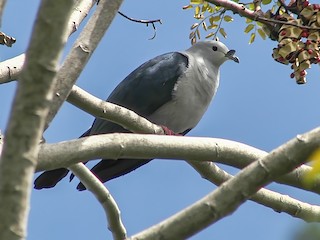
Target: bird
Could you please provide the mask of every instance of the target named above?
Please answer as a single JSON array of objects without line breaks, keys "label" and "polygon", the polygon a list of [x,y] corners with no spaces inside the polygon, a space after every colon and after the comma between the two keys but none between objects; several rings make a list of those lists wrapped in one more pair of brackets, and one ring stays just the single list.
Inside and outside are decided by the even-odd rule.
[{"label": "bird", "polygon": [[[125,107],[133,111],[152,122],[163,127],[166,134],[171,134],[185,135],[198,124],[216,93],[220,79],[220,67],[225,61],[231,60],[239,64],[239,59],[235,54],[235,50],[229,50],[227,46],[220,41],[212,40],[206,41],[199,41],[186,50],[166,53],[158,56],[144,63],[128,75],[112,92],[109,96],[106,101]],[[122,176],[142,166],[153,159],[121,159],[115,160],[103,159],[90,170],[103,182]],[[68,170],[64,168],[57,169],[44,172],[35,179],[34,184],[34,189],[52,188],[62,179],[68,174]],[[117,124],[100,118],[96,118],[93,123],[90,129],[81,135],[80,138],[92,135],[120,132],[125,133],[130,132]],[[80,182],[76,188],[81,191],[86,189],[84,185]],[[73,173],[70,178],[70,182],[73,178]]]}]

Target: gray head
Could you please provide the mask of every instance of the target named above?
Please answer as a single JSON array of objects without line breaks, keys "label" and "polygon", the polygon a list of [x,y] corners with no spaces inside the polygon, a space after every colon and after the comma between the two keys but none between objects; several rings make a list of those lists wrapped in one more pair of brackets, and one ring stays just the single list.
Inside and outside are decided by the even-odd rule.
[{"label": "gray head", "polygon": [[223,43],[219,41],[215,41],[211,40],[212,41],[202,41],[198,42],[191,47],[187,50],[186,51],[203,58],[207,60],[217,66],[218,66],[222,65],[225,61],[229,60],[233,60],[234,62],[239,63],[239,59],[235,54],[235,50],[229,50]]}]

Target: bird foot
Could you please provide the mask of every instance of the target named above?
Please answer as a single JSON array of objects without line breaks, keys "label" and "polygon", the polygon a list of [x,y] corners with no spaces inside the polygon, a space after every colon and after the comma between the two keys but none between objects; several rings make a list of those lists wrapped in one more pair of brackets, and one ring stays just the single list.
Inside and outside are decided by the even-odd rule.
[{"label": "bird foot", "polygon": [[181,134],[176,133],[172,131],[172,130],[165,126],[161,125],[160,125],[163,130],[165,134],[165,135],[176,136],[181,136]]}]

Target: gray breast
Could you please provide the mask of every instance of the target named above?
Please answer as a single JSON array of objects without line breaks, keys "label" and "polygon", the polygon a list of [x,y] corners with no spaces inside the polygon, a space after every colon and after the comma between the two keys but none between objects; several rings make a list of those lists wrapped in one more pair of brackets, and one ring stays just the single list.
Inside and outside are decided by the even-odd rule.
[{"label": "gray breast", "polygon": [[198,123],[207,109],[219,85],[219,69],[208,68],[202,58],[198,59],[190,59],[192,57],[188,55],[189,59],[190,65],[186,71],[179,79],[173,90],[173,99],[169,102],[162,106],[148,118],[154,123],[165,126],[177,133],[181,133],[188,129],[194,128]]}]

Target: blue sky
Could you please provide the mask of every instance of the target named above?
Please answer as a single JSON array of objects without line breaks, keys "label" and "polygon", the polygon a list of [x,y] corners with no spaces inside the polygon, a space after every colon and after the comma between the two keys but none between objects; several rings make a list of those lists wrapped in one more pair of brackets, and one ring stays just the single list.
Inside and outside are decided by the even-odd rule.
[{"label": "blue sky", "polygon": [[[313,129],[319,125],[320,113],[318,106],[320,95],[319,66],[313,65],[307,76],[308,81],[307,85],[298,85],[289,77],[291,70],[289,66],[282,65],[272,60],[271,53],[276,43],[269,40],[263,41],[258,37],[254,44],[248,46],[249,36],[243,33],[245,26],[244,20],[235,16],[236,22],[223,24],[228,34],[228,40],[223,40],[231,49],[236,49],[241,64],[228,62],[221,68],[221,83],[217,95],[200,123],[189,135],[224,138],[245,143],[264,150],[269,151],[300,133]],[[157,25],[157,37],[153,40],[148,40],[153,34],[152,28],[141,24],[132,23],[118,15],[78,80],[76,84],[99,98],[105,99],[119,82],[133,70],[147,60],[165,52],[187,49],[190,45],[189,36],[191,24],[195,22],[192,10],[185,11],[181,8],[189,1],[141,1],[125,1],[120,10],[131,17],[147,19],[162,18],[163,25]],[[214,190],[215,186],[203,179],[187,164],[181,161],[156,160],[130,174],[109,182],[107,186],[121,209],[123,221],[130,236],[172,215]],[[111,239],[102,209],[95,199],[88,191],[78,192],[75,188],[77,180],[70,184],[65,179],[55,189],[38,191],[33,190],[28,231],[28,240],[47,239]],[[303,221],[291,217],[283,213],[279,214],[270,209],[248,201],[234,213],[194,236],[190,239],[254,239],[267,240],[271,239],[290,240],[295,232],[303,226]],[[8,1],[2,23],[2,30],[18,40],[12,48],[1,47],[0,61],[16,56],[26,50],[39,1],[13,1]],[[44,136],[49,143],[77,138],[92,124],[93,117],[66,102]],[[1,105],[0,120],[0,130],[5,130],[15,85],[11,83],[0,86]],[[268,188],[313,204],[320,204],[320,196],[277,184],[271,184]],[[233,174],[238,170],[229,167],[221,166]],[[68,50],[78,33],[71,37],[67,47]]]}]

